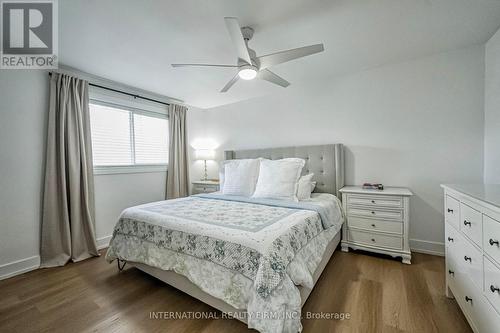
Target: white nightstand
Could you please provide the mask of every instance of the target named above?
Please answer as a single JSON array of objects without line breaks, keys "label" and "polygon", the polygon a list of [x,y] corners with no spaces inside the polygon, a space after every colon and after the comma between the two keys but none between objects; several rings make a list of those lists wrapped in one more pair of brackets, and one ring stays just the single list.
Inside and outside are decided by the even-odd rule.
[{"label": "white nightstand", "polygon": [[209,193],[219,191],[219,181],[207,180],[201,180],[197,181],[193,181],[192,183],[193,187],[193,194],[205,193]]},{"label": "white nightstand", "polygon": [[411,254],[409,246],[409,212],[410,198],[413,194],[408,188],[390,187],[380,190],[366,190],[359,186],[347,186],[339,190],[342,194],[342,203],[346,217],[346,223],[343,227],[342,251],[347,252],[349,248],[385,254],[395,257],[401,256],[403,264],[411,264]]}]

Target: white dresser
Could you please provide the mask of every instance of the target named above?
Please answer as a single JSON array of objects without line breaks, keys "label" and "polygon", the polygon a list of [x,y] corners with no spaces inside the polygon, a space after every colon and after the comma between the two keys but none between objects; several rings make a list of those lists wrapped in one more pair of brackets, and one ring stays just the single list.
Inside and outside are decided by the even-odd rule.
[{"label": "white dresser", "polygon": [[446,251],[446,296],[455,298],[472,328],[476,332],[500,332],[500,189],[500,185],[442,185],[444,192],[445,235]]},{"label": "white dresser", "polygon": [[409,206],[412,193],[409,189],[398,187],[389,187],[382,190],[366,190],[359,186],[347,186],[341,189],[343,209],[346,215],[346,223],[343,227],[343,234],[341,246],[343,252],[347,252],[349,248],[357,249],[390,255],[394,257],[402,257],[402,263],[411,264],[411,253],[409,247]]}]

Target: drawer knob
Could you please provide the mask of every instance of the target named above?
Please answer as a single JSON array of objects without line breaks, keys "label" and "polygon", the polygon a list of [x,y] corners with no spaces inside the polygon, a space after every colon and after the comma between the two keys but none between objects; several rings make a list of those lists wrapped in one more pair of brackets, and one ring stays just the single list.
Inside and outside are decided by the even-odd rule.
[{"label": "drawer knob", "polygon": [[466,220],[465,219],[463,223],[465,224],[463,225],[468,225],[470,227],[471,226],[471,222]]},{"label": "drawer knob", "polygon": [[470,302],[472,305],[472,298],[471,298],[467,296],[465,296],[465,298],[466,302]]},{"label": "drawer knob", "polygon": [[500,292],[500,288],[496,287],[492,285],[490,285],[490,289],[492,293],[498,292],[499,294]]},{"label": "drawer knob", "polygon": [[376,225],[375,224],[371,224],[372,227],[376,227]]},{"label": "drawer knob", "polygon": [[449,275],[453,275],[454,277],[454,271],[450,270],[448,270]]},{"label": "drawer knob", "polygon": [[375,242],[375,239],[373,238],[370,240],[373,242]]},{"label": "drawer knob", "polygon": [[375,204],[376,203],[375,200],[371,200],[371,203]]},{"label": "drawer knob", "polygon": [[489,244],[492,246],[496,244],[498,247],[499,245],[499,241],[497,240],[489,239]]},{"label": "drawer knob", "polygon": [[371,214],[375,214],[375,212],[373,211],[371,211]]},{"label": "drawer knob", "polygon": [[448,237],[448,241],[450,242],[454,242],[454,239],[452,237]]},{"label": "drawer knob", "polygon": [[447,211],[449,213],[453,213],[453,209],[448,208]]},{"label": "drawer knob", "polygon": [[467,261],[471,262],[472,261],[471,258],[472,257],[464,256],[464,260]]}]

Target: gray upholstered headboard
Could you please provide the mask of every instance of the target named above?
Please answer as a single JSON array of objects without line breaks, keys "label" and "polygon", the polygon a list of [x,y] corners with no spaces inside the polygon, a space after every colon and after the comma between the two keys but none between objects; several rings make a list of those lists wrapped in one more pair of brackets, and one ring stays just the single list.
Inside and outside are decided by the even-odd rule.
[{"label": "gray upholstered headboard", "polygon": [[313,180],[317,182],[315,192],[331,193],[340,198],[338,190],[344,186],[344,152],[342,144],[332,144],[328,145],[301,146],[291,147],[273,148],[249,150],[225,151],[225,160],[235,159],[256,158],[260,157],[270,159],[279,159],[292,157],[303,158],[306,162],[302,174],[314,173]]}]

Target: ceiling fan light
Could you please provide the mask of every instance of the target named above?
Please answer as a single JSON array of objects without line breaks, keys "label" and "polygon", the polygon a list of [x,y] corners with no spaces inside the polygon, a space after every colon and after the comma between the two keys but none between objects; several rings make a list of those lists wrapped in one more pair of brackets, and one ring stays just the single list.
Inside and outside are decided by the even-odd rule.
[{"label": "ceiling fan light", "polygon": [[244,80],[250,80],[254,79],[257,75],[257,71],[255,69],[251,68],[242,68],[238,73],[239,77]]}]

